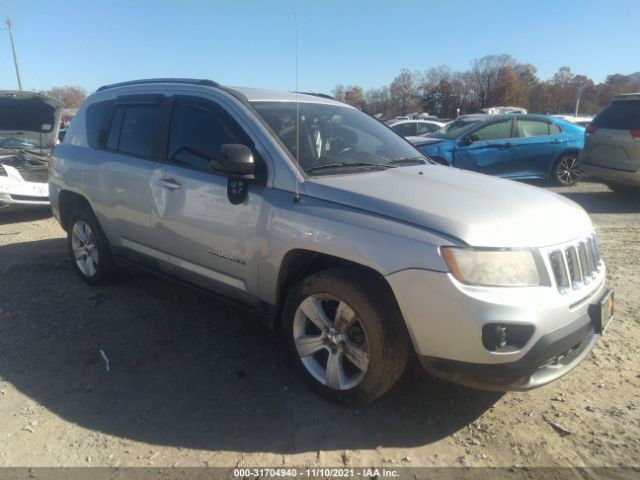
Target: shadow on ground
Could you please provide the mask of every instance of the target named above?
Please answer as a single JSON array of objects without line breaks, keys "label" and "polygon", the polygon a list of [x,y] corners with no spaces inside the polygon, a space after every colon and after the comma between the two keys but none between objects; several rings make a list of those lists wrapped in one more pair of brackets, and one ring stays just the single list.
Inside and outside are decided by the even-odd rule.
[{"label": "shadow on ground", "polygon": [[640,213],[640,198],[636,196],[623,194],[610,191],[586,192],[573,191],[560,192],[564,196],[582,206],[589,214],[608,214],[631,213]]},{"label": "shadow on ground", "polygon": [[[126,276],[113,286],[92,289],[77,279],[68,263],[63,239],[0,246],[0,377],[66,421],[111,435],[156,444],[214,450],[291,453],[327,449],[364,449],[378,446],[407,447],[422,445],[442,439],[473,421],[500,398],[500,394],[471,390],[427,377],[413,362],[397,387],[373,405],[353,410],[328,403],[309,391],[284,359],[280,338],[249,315],[190,290],[139,274]],[[107,373],[100,349],[108,356],[111,371]]]},{"label": "shadow on ground", "polygon": [[52,212],[48,206],[43,207],[41,206],[36,207],[14,206],[6,207],[0,208],[0,225],[33,221],[45,219],[52,216]]}]

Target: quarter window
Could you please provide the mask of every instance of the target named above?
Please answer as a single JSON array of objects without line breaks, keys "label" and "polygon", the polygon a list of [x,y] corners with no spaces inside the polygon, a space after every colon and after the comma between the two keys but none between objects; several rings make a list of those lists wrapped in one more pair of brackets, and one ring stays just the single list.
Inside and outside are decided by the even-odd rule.
[{"label": "quarter window", "polygon": [[506,120],[502,121],[499,121],[478,129],[474,134],[478,137],[478,141],[485,141],[503,139],[511,137],[511,120]]}]

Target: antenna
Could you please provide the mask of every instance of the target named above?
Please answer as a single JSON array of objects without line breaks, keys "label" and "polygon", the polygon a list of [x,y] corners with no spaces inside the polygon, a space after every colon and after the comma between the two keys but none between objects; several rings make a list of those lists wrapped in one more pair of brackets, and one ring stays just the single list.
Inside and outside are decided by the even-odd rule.
[{"label": "antenna", "polygon": [[298,29],[297,12],[294,11],[295,35],[295,92],[296,114],[296,151],[295,158],[296,162],[295,183],[295,192],[293,200],[295,204],[300,201],[299,185],[299,181],[298,177],[300,168],[299,159],[299,113],[298,90],[299,92],[298,83]]}]

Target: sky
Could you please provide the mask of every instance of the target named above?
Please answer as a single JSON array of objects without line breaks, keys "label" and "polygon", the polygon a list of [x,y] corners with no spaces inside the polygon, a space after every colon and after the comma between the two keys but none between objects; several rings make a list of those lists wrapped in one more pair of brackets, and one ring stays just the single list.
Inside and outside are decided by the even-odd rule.
[{"label": "sky", "polygon": [[540,79],[548,79],[562,66],[568,65],[575,74],[584,74],[599,83],[612,73],[629,74],[640,70],[639,43],[640,0],[510,0],[350,0],[237,0],[233,1],[199,0],[0,0],[0,90],[18,88],[5,18],[10,16],[14,24],[14,36],[23,86],[27,90],[45,90],[55,86],[80,86],[91,92],[105,84],[140,78],[167,77],[209,78],[226,85],[289,90],[296,89],[296,17],[298,28],[298,90],[328,93],[338,84],[359,85],[366,89],[388,85],[403,68],[418,71],[445,64],[456,70],[468,70],[473,59],[490,54],[510,54],[520,62],[536,65]]}]

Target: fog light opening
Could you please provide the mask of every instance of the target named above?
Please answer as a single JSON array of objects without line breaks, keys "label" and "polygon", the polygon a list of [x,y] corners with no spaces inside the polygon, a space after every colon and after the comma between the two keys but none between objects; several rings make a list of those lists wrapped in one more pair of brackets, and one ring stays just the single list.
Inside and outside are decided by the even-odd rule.
[{"label": "fog light opening", "polygon": [[485,324],[482,331],[482,339],[484,347],[491,352],[496,352],[505,353],[519,350],[527,343],[533,333],[534,327],[531,325],[521,325],[499,324]]}]

